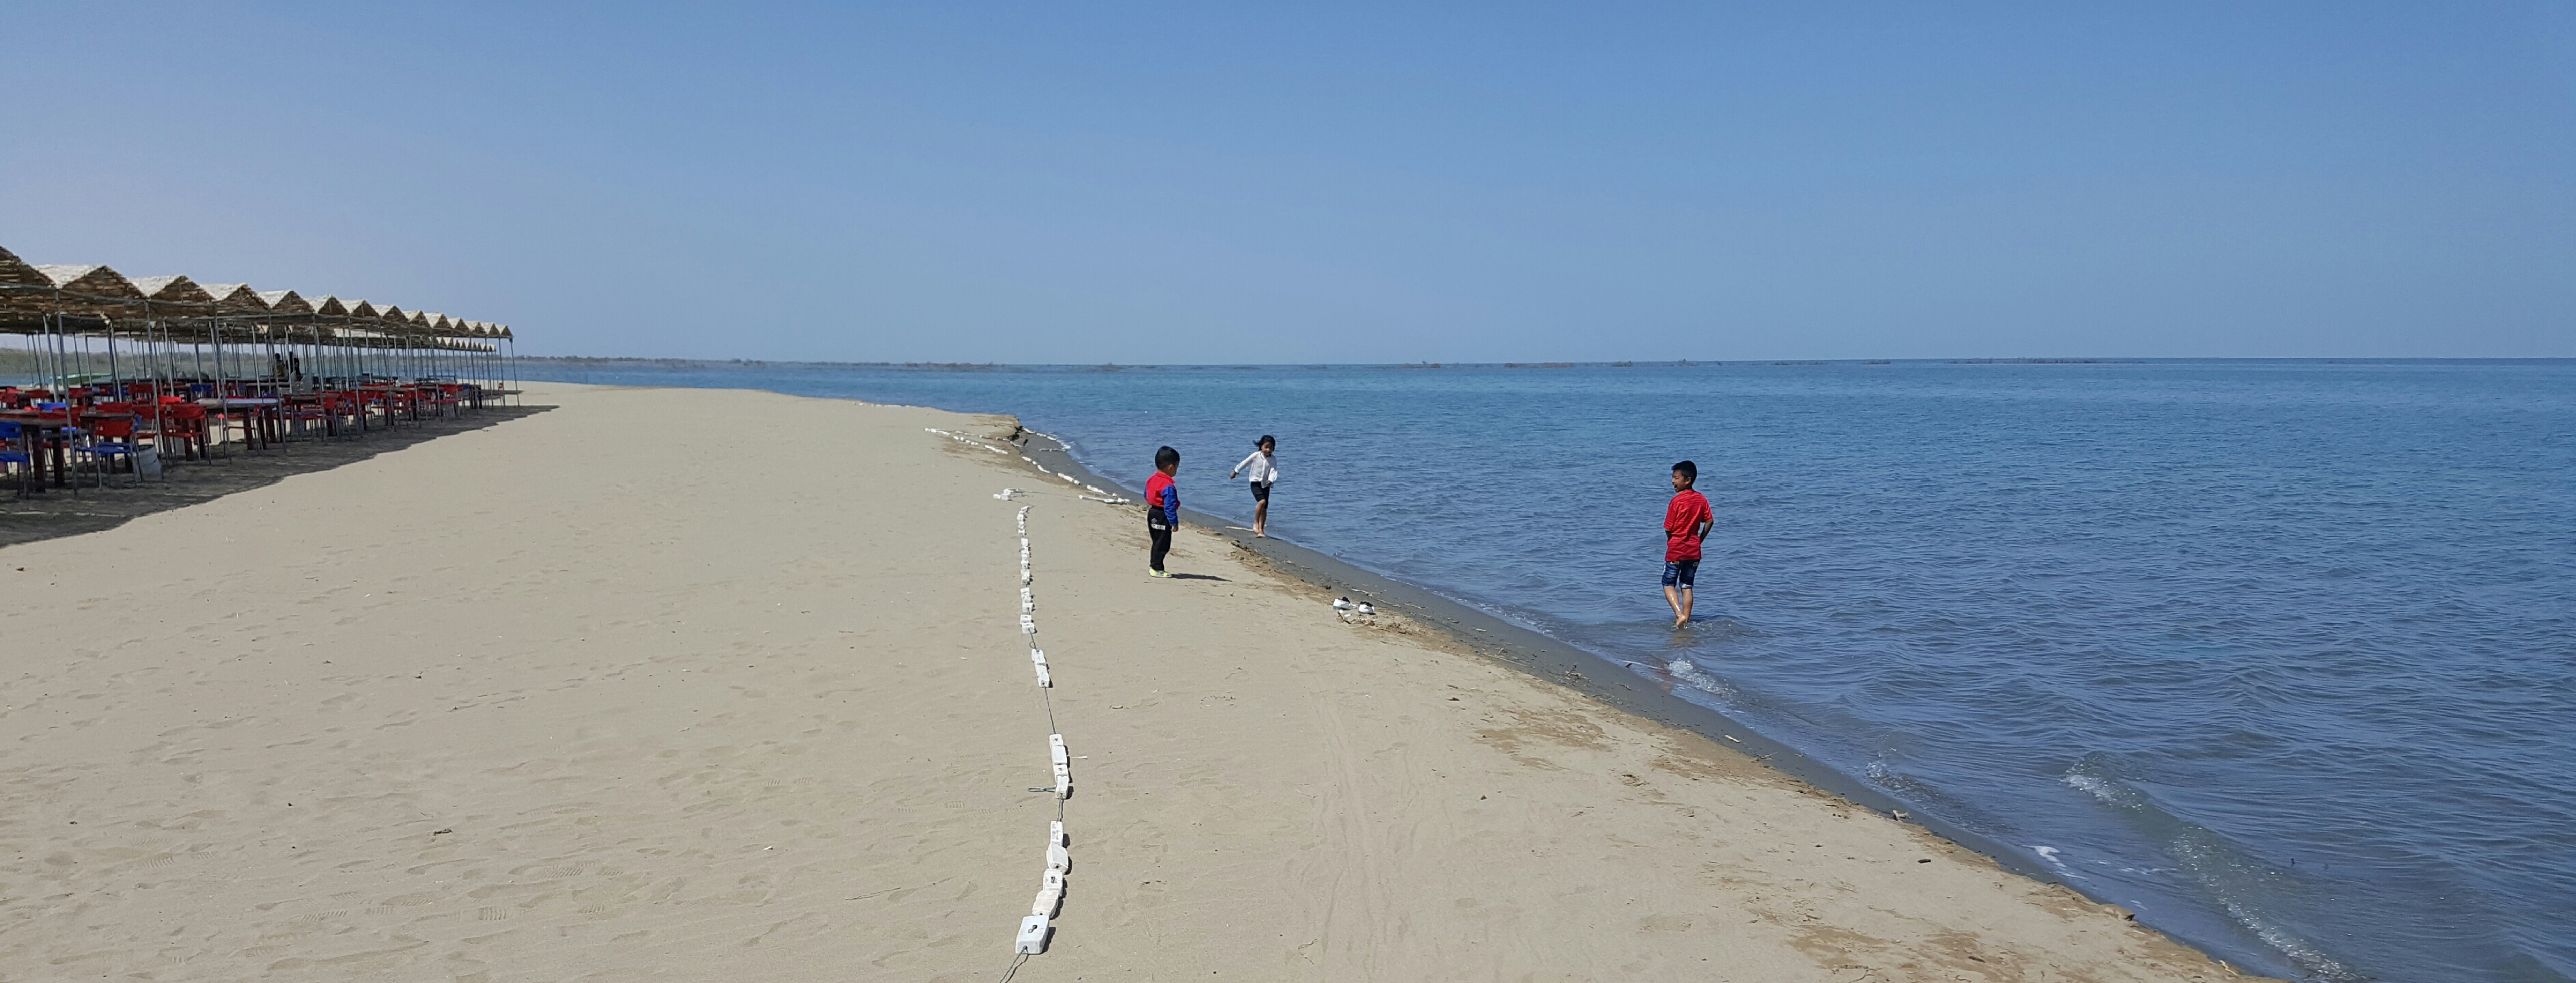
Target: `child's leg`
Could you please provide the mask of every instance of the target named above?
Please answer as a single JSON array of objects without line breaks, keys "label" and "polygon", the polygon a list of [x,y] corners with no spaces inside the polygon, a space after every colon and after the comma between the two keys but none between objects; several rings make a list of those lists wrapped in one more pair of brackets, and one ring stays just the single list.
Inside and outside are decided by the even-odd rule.
[{"label": "child's leg", "polygon": [[1687,595],[1681,592],[1679,588],[1671,586],[1665,586],[1664,591],[1667,598],[1668,604],[1678,620],[1686,616],[1684,599]]},{"label": "child's leg", "polygon": [[1266,498],[1257,502],[1254,530],[1258,536],[1266,531],[1266,517],[1268,502]]},{"label": "child's leg", "polygon": [[1684,587],[1679,589],[1679,594],[1677,606],[1677,623],[1686,623],[1691,620],[1694,596],[1692,588]]},{"label": "child's leg", "polygon": [[1149,530],[1151,542],[1149,560],[1149,568],[1154,571],[1164,571],[1165,558],[1170,549],[1172,533],[1169,529],[1156,528]]}]

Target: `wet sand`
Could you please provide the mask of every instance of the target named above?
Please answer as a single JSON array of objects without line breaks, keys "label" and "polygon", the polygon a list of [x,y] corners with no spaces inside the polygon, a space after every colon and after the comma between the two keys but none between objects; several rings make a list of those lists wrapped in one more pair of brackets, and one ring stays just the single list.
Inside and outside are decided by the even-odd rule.
[{"label": "wet sand", "polygon": [[[983,980],[1000,978],[1044,866],[1051,731],[1067,739],[1075,794],[1062,804],[1074,860],[1051,948],[1016,979],[2217,980],[2232,973],[2107,909],[1785,775],[1701,735],[1636,716],[1483,654],[1401,614],[1348,621],[1321,590],[1200,527],[1178,535],[1171,581],[1145,578],[1137,511],[1088,502],[1010,454],[924,432],[930,426],[997,442],[1018,429],[1010,419],[742,392],[536,386],[527,402],[558,407],[78,535],[0,547],[0,642],[10,654],[0,724],[0,979]],[[1029,505],[1038,635],[1054,676],[1051,727],[1021,634],[1014,511]]]}]

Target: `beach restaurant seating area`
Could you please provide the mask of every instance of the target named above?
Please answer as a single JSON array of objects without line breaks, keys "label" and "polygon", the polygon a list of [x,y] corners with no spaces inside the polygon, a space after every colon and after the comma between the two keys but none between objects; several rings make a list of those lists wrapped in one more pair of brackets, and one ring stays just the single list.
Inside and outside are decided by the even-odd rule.
[{"label": "beach restaurant seating area", "polygon": [[31,265],[0,247],[0,477],[18,496],[109,485],[111,477],[136,484],[188,462],[214,462],[303,440],[353,440],[429,419],[460,416],[517,397],[510,327],[328,296],[308,298],[290,290],[256,291],[246,284],[199,284],[184,276],[127,277],[102,265]]}]

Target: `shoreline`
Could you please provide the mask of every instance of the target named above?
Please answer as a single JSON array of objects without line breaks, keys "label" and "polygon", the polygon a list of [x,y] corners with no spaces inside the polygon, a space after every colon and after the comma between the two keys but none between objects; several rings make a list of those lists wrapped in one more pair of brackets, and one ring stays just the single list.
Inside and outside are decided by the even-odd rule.
[{"label": "shoreline", "polygon": [[[1323,592],[1371,601],[1381,612],[1393,612],[1438,631],[1461,648],[1640,719],[1691,733],[1805,786],[1930,833],[1986,859],[2008,873],[2074,893],[2089,902],[2118,909],[2130,921],[2138,916],[2117,902],[2098,897],[2003,842],[1917,811],[1860,779],[1771,738],[1713,708],[1689,700],[1639,677],[1627,662],[1607,658],[1420,586],[1370,571],[1318,550],[1273,538],[1255,537],[1228,519],[1184,507],[1184,523],[1233,543],[1236,548],[1264,559],[1271,569]],[[1026,427],[1017,414],[1008,416],[1025,434],[1040,439],[1019,442],[1020,450],[1045,468],[1141,501],[1142,492],[1095,473],[1073,456],[1062,438]],[[2203,946],[2143,922],[2137,924],[2243,974]]]}]

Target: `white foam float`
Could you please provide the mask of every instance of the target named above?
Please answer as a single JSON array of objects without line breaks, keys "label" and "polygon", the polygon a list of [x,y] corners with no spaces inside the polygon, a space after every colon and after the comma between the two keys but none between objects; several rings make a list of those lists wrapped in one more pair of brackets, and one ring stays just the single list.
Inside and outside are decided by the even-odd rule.
[{"label": "white foam float", "polygon": [[1020,618],[1020,626],[1023,633],[1027,635],[1034,635],[1037,629],[1033,617],[1028,614],[1022,614]]},{"label": "white foam float", "polygon": [[1062,820],[1050,821],[1050,841],[1059,845],[1067,845],[1068,841],[1064,824]]},{"label": "white foam float", "polygon": [[1068,799],[1070,794],[1070,782],[1069,765],[1065,763],[1059,763],[1054,766],[1053,770],[1056,781],[1056,793],[1059,799]]},{"label": "white foam float", "polygon": [[1044,954],[1049,934],[1048,918],[1034,914],[1022,919],[1015,939],[1014,948],[1016,954]]},{"label": "white foam float", "polygon": [[1025,585],[1033,582],[1033,578],[1031,570],[1024,566],[1020,571],[1020,577],[1021,583]]},{"label": "white foam float", "polygon": [[1034,898],[1031,910],[1032,917],[1052,918],[1059,910],[1062,895],[1060,891],[1041,890]]},{"label": "white foam float", "polygon": [[1051,677],[1048,666],[1040,664],[1034,667],[1037,683],[1041,688],[1051,688]]},{"label": "white foam float", "polygon": [[1020,590],[1022,612],[1033,614],[1034,610],[1034,603],[1033,594],[1030,587],[1024,585]]},{"label": "white foam float", "polygon": [[1069,765],[1069,757],[1066,745],[1060,734],[1052,734],[1050,738],[1051,758],[1059,766]]},{"label": "white foam float", "polygon": [[1066,873],[1062,868],[1050,867],[1042,873],[1042,890],[1061,892],[1065,888],[1066,878]]},{"label": "white foam float", "polygon": [[1050,870],[1058,872],[1060,876],[1065,873],[1069,873],[1069,852],[1062,844],[1052,844],[1047,851],[1047,863]]}]

